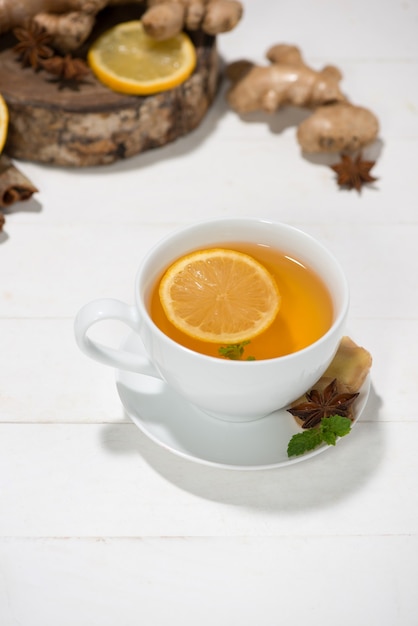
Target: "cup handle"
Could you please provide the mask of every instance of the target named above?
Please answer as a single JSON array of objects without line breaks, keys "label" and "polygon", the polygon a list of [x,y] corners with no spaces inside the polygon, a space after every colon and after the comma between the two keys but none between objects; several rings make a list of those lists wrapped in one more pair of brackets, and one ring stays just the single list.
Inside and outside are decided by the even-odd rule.
[{"label": "cup handle", "polygon": [[121,321],[137,332],[140,326],[140,318],[135,308],[115,299],[99,299],[86,304],[77,314],[74,325],[75,338],[80,349],[91,358],[110,366],[121,369],[139,373],[158,378],[162,378],[148,358],[123,350],[116,349],[105,346],[87,337],[88,329],[96,323],[109,319]]}]

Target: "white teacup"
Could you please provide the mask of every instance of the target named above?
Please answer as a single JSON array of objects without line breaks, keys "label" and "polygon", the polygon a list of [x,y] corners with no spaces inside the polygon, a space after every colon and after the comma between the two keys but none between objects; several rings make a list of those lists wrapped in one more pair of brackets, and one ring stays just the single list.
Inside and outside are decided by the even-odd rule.
[{"label": "white teacup", "polygon": [[[135,304],[130,306],[118,300],[102,299],[88,303],[79,312],[75,321],[75,335],[79,347],[90,357],[111,366],[163,379],[172,388],[191,403],[207,413],[231,421],[247,421],[259,418],[287,405],[299,397],[321,377],[334,356],[344,332],[349,303],[349,290],[346,278],[337,260],[321,243],[305,233],[288,225],[255,218],[226,218],[199,222],[179,230],[163,239],[147,253],[139,269],[135,281]],[[332,297],[334,316],[331,327],[320,339],[303,349],[288,355],[264,360],[248,361],[235,361],[207,356],[193,351],[177,343],[164,334],[151,319],[148,307],[151,291],[162,271],[179,257],[197,248],[218,246],[231,241],[260,243],[277,248],[305,263],[322,278]],[[104,346],[89,338],[87,332],[92,325],[104,319],[115,319],[124,322],[140,336],[145,349],[146,356]]]}]

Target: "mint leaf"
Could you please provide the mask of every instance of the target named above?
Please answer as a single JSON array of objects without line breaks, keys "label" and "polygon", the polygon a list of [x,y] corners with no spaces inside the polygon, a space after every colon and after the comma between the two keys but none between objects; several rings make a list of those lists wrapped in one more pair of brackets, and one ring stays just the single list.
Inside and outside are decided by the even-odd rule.
[{"label": "mint leaf", "polygon": [[338,415],[322,418],[319,427],[304,430],[303,432],[293,435],[289,442],[287,450],[288,456],[298,456],[317,447],[322,443],[330,445],[335,445],[338,438],[347,435],[351,430],[351,420],[345,417]]},{"label": "mint leaf", "polygon": [[315,448],[323,442],[322,432],[317,428],[308,429],[300,433],[293,435],[289,442],[288,446],[287,451],[288,456],[297,456]]},{"label": "mint leaf", "polygon": [[337,440],[337,435],[331,430],[325,430],[321,432],[322,440],[329,445],[335,445]]},{"label": "mint leaf", "polygon": [[342,437],[346,435],[350,432],[351,428],[351,420],[346,417],[338,415],[334,415],[326,418],[322,418],[320,425],[320,430],[322,434],[323,439],[327,444],[331,445],[335,445],[336,441],[338,437]]},{"label": "mint leaf", "polygon": [[[231,344],[224,346],[219,347],[218,351],[219,355],[232,360],[240,360],[243,355],[245,346],[251,342],[249,340],[239,343],[235,344]],[[250,356],[245,360],[255,360],[255,357]]]}]

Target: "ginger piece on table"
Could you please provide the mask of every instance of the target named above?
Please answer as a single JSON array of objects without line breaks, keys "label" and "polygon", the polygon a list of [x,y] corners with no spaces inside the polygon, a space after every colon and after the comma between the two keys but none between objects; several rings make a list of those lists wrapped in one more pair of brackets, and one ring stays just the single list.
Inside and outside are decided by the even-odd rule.
[{"label": "ginger piece on table", "polygon": [[304,62],[300,50],[295,46],[284,44],[277,44],[269,49],[266,56],[272,63],[268,66],[258,66],[246,60],[238,61],[230,64],[227,68],[227,76],[232,83],[227,94],[227,99],[230,105],[236,112],[243,114],[261,110],[271,113],[286,105],[313,108],[323,104],[346,100],[338,85],[343,75],[336,66],[328,65],[319,71],[312,69]]},{"label": "ginger piece on table", "polygon": [[297,131],[297,139],[303,151],[308,153],[333,152],[349,151],[354,152],[376,140],[379,130],[379,123],[375,115],[369,110],[363,107],[356,106],[348,102],[339,102],[318,107],[309,117],[299,124]]},{"label": "ginger piece on table", "polygon": [[299,125],[297,132],[297,140],[305,153],[357,151],[375,140],[379,131],[379,123],[375,115],[368,109],[351,104],[340,88],[341,72],[336,66],[328,65],[318,72],[304,63],[299,47],[285,44],[277,44],[269,49],[266,56],[272,64],[268,66],[258,66],[247,60],[238,60],[227,67],[226,74],[231,84],[226,96],[229,105],[240,115],[262,110],[268,113],[274,113],[282,107],[288,105],[313,109],[313,113]]}]

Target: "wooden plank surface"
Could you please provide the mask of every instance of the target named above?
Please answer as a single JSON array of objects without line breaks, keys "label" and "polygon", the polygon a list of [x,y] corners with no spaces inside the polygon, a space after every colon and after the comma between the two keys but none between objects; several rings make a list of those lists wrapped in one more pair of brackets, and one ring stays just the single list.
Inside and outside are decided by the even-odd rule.
[{"label": "wooden plank surface", "polygon": [[[0,601],[4,608],[3,616],[8,624],[52,624],[88,626],[92,624],[134,626],[145,619],[154,624],[233,624],[275,626],[283,620],[290,626],[299,626],[309,614],[313,623],[351,625],[355,623],[377,626],[393,624],[416,626],[415,590],[417,538],[401,536],[347,537],[345,541],[336,536],[292,537],[279,535],[275,537],[245,538],[241,537],[223,538],[102,539],[8,539],[0,541],[0,562],[8,567],[7,586],[0,587]],[[413,576],[405,577],[405,569]]]},{"label": "wooden plank surface", "polygon": [[[130,626],[134,624],[203,626],[240,624],[244,626],[317,625],[416,626],[418,499],[417,411],[418,367],[417,211],[418,85],[418,5],[414,2],[292,2],[246,1],[243,21],[235,31],[219,38],[219,50],[224,63],[245,57],[261,63],[270,44],[283,42],[299,44],[307,61],[318,68],[332,62],[343,70],[343,88],[355,102],[372,108],[381,122],[380,142],[374,148],[376,184],[357,193],[338,190],[328,159],[301,156],[295,135],[301,112],[288,109],[271,117],[258,114],[242,119],[225,106],[226,83],[202,124],[186,137],[166,146],[108,166],[78,170],[18,161],[19,167],[40,190],[30,201],[11,207],[0,239],[0,626]],[[334,448],[306,462],[273,471],[234,472],[207,467],[181,459],[149,440],[130,422],[118,398],[113,371],[88,359],[78,350],[73,337],[73,319],[81,305],[97,297],[115,297],[131,303],[137,264],[152,245],[175,228],[200,218],[251,215],[287,222],[319,238],[339,259],[349,278],[352,302],[347,326],[352,337],[371,351],[373,358],[371,399],[354,431]],[[126,328],[110,323],[94,330],[99,338],[117,345],[126,335]]]}]

